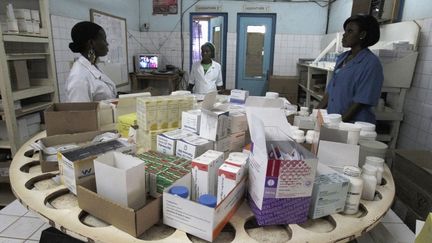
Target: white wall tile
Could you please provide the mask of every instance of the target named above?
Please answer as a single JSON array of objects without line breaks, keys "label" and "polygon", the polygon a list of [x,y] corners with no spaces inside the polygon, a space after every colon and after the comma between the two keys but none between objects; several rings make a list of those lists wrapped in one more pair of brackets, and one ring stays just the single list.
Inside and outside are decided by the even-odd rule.
[{"label": "white wall tile", "polygon": [[3,231],[12,224],[19,219],[19,216],[4,215],[0,214],[0,234]]}]

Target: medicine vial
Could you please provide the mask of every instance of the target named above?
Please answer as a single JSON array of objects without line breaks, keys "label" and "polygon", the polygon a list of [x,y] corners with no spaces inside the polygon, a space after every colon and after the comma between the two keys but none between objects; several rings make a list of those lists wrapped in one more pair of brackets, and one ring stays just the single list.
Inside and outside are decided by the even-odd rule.
[{"label": "medicine vial", "polygon": [[174,186],[170,188],[169,193],[175,195],[176,195],[183,198],[188,199],[189,193],[189,191],[187,187],[183,186]]},{"label": "medicine vial", "polygon": [[378,157],[372,156],[367,156],[365,160],[365,164],[367,164],[377,168],[376,178],[377,180],[377,185],[381,185],[382,181],[383,174],[384,170],[384,159]]},{"label": "medicine vial", "polygon": [[356,214],[358,211],[361,196],[363,188],[363,181],[360,176],[361,172],[361,171],[359,167],[351,166],[344,166],[343,172],[346,177],[350,180],[350,183],[344,209],[344,214]]},{"label": "medicine vial", "polygon": [[205,195],[201,195],[198,200],[199,203],[212,208],[215,208],[217,203],[217,198],[214,196],[210,194],[203,194]]},{"label": "medicine vial", "polygon": [[361,197],[362,199],[372,201],[374,198],[377,182],[376,176],[377,172],[377,169],[373,166],[365,164],[362,171],[363,187],[362,195]]}]

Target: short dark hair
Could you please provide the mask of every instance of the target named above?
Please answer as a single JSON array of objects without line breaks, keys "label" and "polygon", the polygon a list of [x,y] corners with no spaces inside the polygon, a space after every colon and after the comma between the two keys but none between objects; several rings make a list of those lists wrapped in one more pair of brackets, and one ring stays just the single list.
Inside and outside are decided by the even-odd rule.
[{"label": "short dark hair", "polygon": [[379,24],[375,17],[374,17],[370,15],[365,15],[359,14],[350,17],[345,21],[343,25],[344,29],[345,29],[348,23],[352,22],[356,23],[359,27],[361,32],[362,31],[366,31],[366,36],[363,40],[362,44],[362,48],[371,46],[377,43],[380,37],[380,29]]},{"label": "short dark hair", "polygon": [[95,40],[99,33],[99,32],[104,29],[99,25],[95,23],[87,21],[83,21],[74,25],[71,31],[71,37],[73,42],[69,43],[69,48],[70,48],[72,52],[81,52],[85,51],[87,43],[90,40]]},{"label": "short dark hair", "polygon": [[211,52],[211,58],[214,58],[215,56],[215,48],[214,44],[210,42],[208,42],[204,43],[201,47],[201,48],[205,47],[205,46],[209,48]]}]

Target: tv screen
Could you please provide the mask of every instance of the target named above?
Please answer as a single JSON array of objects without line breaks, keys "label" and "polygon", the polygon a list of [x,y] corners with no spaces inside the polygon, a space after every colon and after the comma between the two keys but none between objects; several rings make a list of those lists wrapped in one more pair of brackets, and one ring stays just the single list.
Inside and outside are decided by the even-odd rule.
[{"label": "tv screen", "polygon": [[135,62],[135,72],[149,72],[158,70],[159,64],[159,55],[155,54],[138,54],[140,55],[136,55]]}]

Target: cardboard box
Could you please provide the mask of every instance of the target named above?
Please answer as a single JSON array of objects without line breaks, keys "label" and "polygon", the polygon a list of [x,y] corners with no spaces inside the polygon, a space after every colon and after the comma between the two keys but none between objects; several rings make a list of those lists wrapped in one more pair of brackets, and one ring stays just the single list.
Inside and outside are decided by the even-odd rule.
[{"label": "cardboard box", "polygon": [[216,141],[222,139],[228,135],[229,121],[229,112],[222,109],[214,108],[210,110],[202,109],[202,112],[200,126],[200,136],[204,138],[212,141]]},{"label": "cardboard box", "polygon": [[235,133],[231,134],[230,137],[230,149],[228,149],[232,152],[238,152],[242,151],[242,150],[245,145],[246,136],[246,132],[242,131],[244,132]]},{"label": "cardboard box", "polygon": [[245,173],[244,169],[241,167],[236,166],[229,164],[225,163],[220,166],[218,170],[217,185],[217,203],[219,204],[235,187],[243,178]]},{"label": "cardboard box", "polygon": [[157,135],[157,151],[166,154],[171,155],[175,155],[176,153],[176,149],[177,141],[181,139],[186,137],[193,136],[194,134],[190,132],[181,129],[177,129],[172,131],[167,132]]},{"label": "cardboard box", "polygon": [[201,110],[191,110],[187,111],[183,111],[181,120],[182,124],[181,128],[184,130],[189,131],[194,133],[199,134],[200,130],[201,116]]},{"label": "cardboard box", "polygon": [[339,168],[343,168],[343,166],[358,166],[360,146],[356,145],[334,142],[324,141],[326,140],[320,140],[318,150],[317,156],[319,159],[320,163],[324,164],[330,167],[335,169]]},{"label": "cardboard box", "polygon": [[212,141],[216,141],[227,136],[228,134],[229,122],[229,118],[228,105],[215,106],[216,100],[216,92],[211,92],[206,94],[202,103],[201,107],[202,115],[201,113],[200,131],[199,135],[204,138]]},{"label": "cardboard box", "polygon": [[230,150],[231,140],[231,136],[228,136],[226,137],[214,142],[214,147],[213,149],[217,151],[226,152]]},{"label": "cardboard box", "polygon": [[196,136],[190,136],[177,141],[176,152],[176,156],[190,160],[199,156],[205,152],[210,149],[213,149],[213,142],[203,138]]},{"label": "cardboard box", "polygon": [[[95,136],[102,134],[106,132],[115,132],[113,131],[93,131],[91,132],[80,133],[70,134],[66,134],[50,136],[40,139],[40,142],[46,147],[51,147],[68,144],[81,144],[90,142]],[[39,159],[41,166],[42,172],[47,172],[59,170],[57,155],[54,161],[49,160],[49,156],[42,151],[40,151],[39,155]]]},{"label": "cardboard box", "polygon": [[69,134],[74,133],[91,131],[95,131],[99,130],[98,111],[98,102],[89,102],[85,103],[55,103],[46,109],[44,113],[45,119],[47,137],[58,134]]},{"label": "cardboard box", "polygon": [[240,104],[244,104],[249,95],[249,91],[245,90],[242,90],[235,89],[231,90],[229,99],[230,103]]},{"label": "cardboard box", "polygon": [[146,180],[145,171],[145,165],[143,161],[135,157],[117,152],[109,152],[97,157],[94,161],[94,165],[96,181],[96,186],[98,194],[107,199],[122,206],[134,209],[138,209],[144,206],[146,202],[146,196],[147,196],[145,184]]},{"label": "cardboard box", "polygon": [[96,182],[93,175],[89,180],[83,182],[77,187],[79,207],[90,214],[118,228],[135,237],[138,237],[148,229],[159,221],[161,217],[161,205],[162,201],[161,197],[147,199],[147,204],[143,207],[137,210],[121,206],[106,199],[97,194],[96,189]]},{"label": "cardboard box", "polygon": [[[163,194],[163,222],[167,225],[178,229],[208,241],[213,241],[219,234],[243,202],[244,194],[246,187],[246,178],[244,178],[227,196],[223,201],[214,208],[209,207],[198,203],[169,193],[170,188],[166,189]],[[190,189],[191,185],[191,175],[189,174],[175,182],[172,186],[184,186]]]},{"label": "cardboard box", "polygon": [[311,205],[309,209],[309,217],[313,219],[322,217],[343,211],[345,206],[346,199],[349,186],[349,179],[348,179],[336,171],[325,165],[318,162],[317,172],[312,193]]},{"label": "cardboard box", "polygon": [[58,158],[60,174],[62,182],[72,193],[76,194],[76,186],[83,181],[88,180],[89,176],[94,176],[94,165],[93,160],[99,155],[109,151],[115,151],[127,153],[135,153],[135,145],[126,142],[120,139],[119,139],[109,141],[95,144],[93,144],[76,149],[58,153]]},{"label": "cardboard box", "polygon": [[208,150],[208,151],[197,157],[192,160],[191,165],[192,182],[191,199],[196,200],[201,196],[205,194],[210,194],[216,197],[217,187],[217,172],[219,168],[224,162],[224,153],[222,152],[212,150]]},{"label": "cardboard box", "polygon": [[418,150],[396,149],[392,168],[392,172],[394,179],[396,190],[396,197],[404,203],[410,209],[418,215],[424,218],[432,211],[432,187],[430,186],[432,182],[432,165],[431,161],[432,155],[432,151]]},{"label": "cardboard box", "polygon": [[293,125],[298,127],[300,129],[313,130],[315,127],[315,122],[313,118],[309,116],[308,117],[302,116],[295,116],[294,118]]},{"label": "cardboard box", "polygon": [[243,132],[247,130],[248,129],[247,125],[247,121],[246,114],[241,112],[229,112],[229,130],[230,134],[234,133]]},{"label": "cardboard box", "polygon": [[10,66],[10,74],[12,81],[11,86],[12,84],[12,90],[19,90],[26,89],[30,88],[30,82],[28,70],[27,65],[27,60],[13,60]]},{"label": "cardboard box", "polygon": [[[250,97],[246,103],[246,112],[253,145],[249,160],[249,177],[250,181],[248,191],[249,203],[259,225],[270,225],[281,224],[302,223],[306,221],[308,212],[317,163],[317,158],[311,153],[295,142],[290,138],[291,134],[291,130],[286,118],[282,110],[283,104],[281,100],[266,99],[262,97]],[[273,146],[278,147],[281,152],[292,155],[293,159],[271,159],[268,152]]]},{"label": "cardboard box", "polygon": [[157,116],[157,100],[151,97],[139,97],[136,99],[137,107],[136,105],[137,119],[139,129],[147,131],[156,130],[158,129]]},{"label": "cardboard box", "polygon": [[268,91],[274,92],[278,92],[280,94],[288,94],[286,93],[293,94],[297,94],[298,92],[298,87],[299,77],[295,76],[270,76],[269,78],[268,87]]},{"label": "cardboard box", "polygon": [[129,113],[131,114],[126,114],[119,116],[118,115],[117,122],[117,126],[116,124],[117,129],[123,138],[128,138],[130,126],[136,126],[137,124],[137,118],[136,113]]}]

